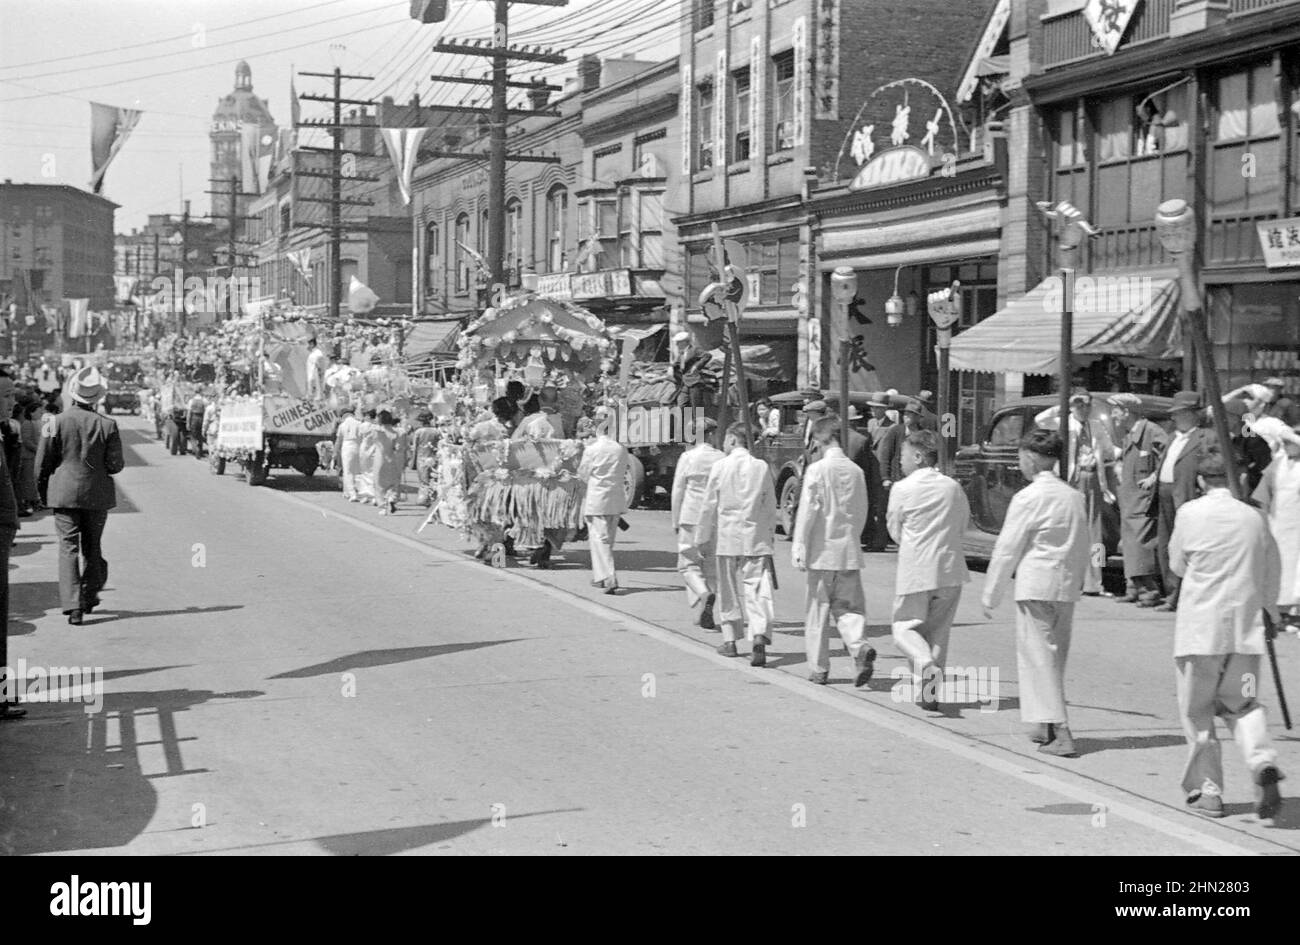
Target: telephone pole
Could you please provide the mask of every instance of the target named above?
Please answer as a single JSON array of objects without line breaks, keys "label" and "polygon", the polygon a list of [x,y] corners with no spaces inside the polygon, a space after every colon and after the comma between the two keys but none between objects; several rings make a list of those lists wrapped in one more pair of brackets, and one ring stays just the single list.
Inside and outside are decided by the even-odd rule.
[{"label": "telephone pole", "polygon": [[239,224],[253,217],[241,216],[238,211],[238,198],[257,196],[257,194],[244,193],[239,188],[239,178],[231,177],[213,183],[225,183],[229,189],[223,191],[211,190],[206,193],[228,198],[227,211],[224,217],[227,227],[227,263],[229,270],[229,283],[226,289],[226,303],[227,313],[234,317],[234,288],[236,273],[236,267],[244,265],[244,257],[251,255],[240,251],[238,247],[241,242]]},{"label": "telephone pole", "polygon": [[[510,0],[493,0],[495,8],[493,38],[486,45],[478,41],[440,41],[433,46],[434,53],[490,57],[492,64],[491,81],[436,75],[430,77],[436,81],[492,86],[489,116],[488,252],[486,261],[492,284],[505,284],[504,256],[506,164],[510,161],[560,163],[558,156],[511,154],[507,150],[506,129],[510,116],[541,117],[560,117],[557,111],[544,109],[512,109],[508,107],[508,89],[522,87],[549,91],[562,89],[542,83],[513,83],[509,77],[509,65],[512,60],[563,65],[568,59],[550,48],[510,46],[508,22]],[[412,17],[423,23],[441,22],[445,18],[447,4],[422,0],[412,5]],[[483,109],[474,107],[431,106],[432,111],[447,113],[482,113]],[[557,7],[566,6],[569,0],[515,0],[519,3]],[[456,152],[435,152],[431,157],[482,158],[483,154]]]},{"label": "telephone pole", "polygon": [[[343,74],[341,68],[335,67],[332,73],[298,72],[302,76],[332,79],[332,96],[301,94],[300,99],[325,102],[332,104],[332,120],[327,122],[315,121],[300,121],[296,127],[322,128],[330,130],[333,145],[328,149],[299,146],[299,150],[330,154],[330,172],[326,175],[294,167],[294,175],[306,177],[327,177],[330,181],[330,195],[328,199],[295,196],[295,200],[311,202],[327,202],[330,207],[329,223],[324,226],[330,233],[329,263],[330,275],[329,313],[332,320],[338,320],[341,316],[342,283],[341,252],[344,231],[364,229],[354,225],[344,225],[342,209],[346,206],[372,206],[374,201],[343,197],[343,180],[379,182],[379,178],[350,173],[344,174],[344,155],[362,153],[344,148],[344,130],[363,126],[343,124],[342,108],[345,103],[367,107],[377,104],[371,100],[344,98],[342,94],[342,80],[371,81],[373,77]],[[294,222],[296,227],[313,225]]]}]

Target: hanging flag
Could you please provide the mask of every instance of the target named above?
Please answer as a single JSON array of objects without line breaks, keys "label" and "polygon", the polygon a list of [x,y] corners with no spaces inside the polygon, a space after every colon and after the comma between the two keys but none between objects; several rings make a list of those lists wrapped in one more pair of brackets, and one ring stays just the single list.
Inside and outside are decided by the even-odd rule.
[{"label": "hanging flag", "polygon": [[138,123],[142,112],[136,109],[121,108],[92,102],[92,173],[91,184],[93,193],[100,194],[107,168]]},{"label": "hanging flag", "polygon": [[138,281],[138,277],[133,276],[115,275],[114,278],[116,293],[116,298],[119,303],[124,304],[129,303],[132,297],[135,292]]},{"label": "hanging flag", "polygon": [[260,150],[261,128],[253,122],[244,122],[241,127],[241,191],[245,194],[260,194],[263,190],[260,179]]},{"label": "hanging flag", "polygon": [[411,186],[420,143],[428,128],[382,128],[381,132],[397,173],[400,190],[405,204],[411,204]]},{"label": "hanging flag", "polygon": [[349,308],[352,314],[367,314],[373,310],[380,299],[377,294],[354,275],[350,278],[349,293]]},{"label": "hanging flag", "polygon": [[287,252],[287,257],[306,282],[310,283],[314,277],[311,268],[311,248],[305,248],[299,250]]},{"label": "hanging flag", "polygon": [[291,109],[291,147],[296,150],[298,146],[298,127],[301,121],[301,110],[299,98],[295,88],[293,76],[293,67],[291,63],[291,78],[290,87]]},{"label": "hanging flag", "polygon": [[66,299],[69,308],[68,331],[68,338],[76,338],[87,334],[89,330],[89,299]]}]

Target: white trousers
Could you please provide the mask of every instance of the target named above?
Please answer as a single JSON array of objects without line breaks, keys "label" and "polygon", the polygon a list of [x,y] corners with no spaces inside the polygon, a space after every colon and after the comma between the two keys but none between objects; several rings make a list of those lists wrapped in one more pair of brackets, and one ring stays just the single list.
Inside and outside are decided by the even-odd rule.
[{"label": "white trousers", "polygon": [[962,593],[962,585],[957,585],[904,594],[895,598],[892,622],[892,639],[913,664],[914,679],[928,666],[935,665],[942,674],[945,665],[951,627]]},{"label": "white trousers", "polygon": [[617,529],[618,515],[586,515],[585,519],[588,530],[588,537],[593,577],[593,581],[611,581],[617,585],[617,576],[614,563],[613,548]]},{"label": "white trousers", "polygon": [[1261,657],[1257,655],[1228,654],[1175,657],[1179,711],[1189,748],[1189,753],[1182,779],[1182,787],[1188,793],[1222,794],[1223,780],[1221,745],[1217,737],[1215,718],[1222,718],[1237,744],[1253,777],[1262,766],[1275,764],[1277,755],[1268,735],[1265,710],[1254,698],[1260,684]]},{"label": "white trousers", "polygon": [[342,490],[345,496],[354,496],[357,492],[356,476],[361,472],[360,449],[359,444],[344,442],[341,447],[340,462],[342,477]]},{"label": "white trousers", "polygon": [[1016,634],[1021,719],[1026,723],[1068,723],[1064,690],[1064,680],[1073,620],[1074,602],[1038,601],[1017,601]]},{"label": "white trousers", "polygon": [[766,556],[728,556],[718,555],[717,559],[718,615],[724,642],[734,642],[739,638],[742,628],[747,639],[752,641],[761,636],[764,643],[771,643],[769,629],[774,617],[772,582],[766,564]]},{"label": "white trousers", "polygon": [[808,666],[811,671],[829,672],[829,625],[833,622],[850,655],[855,658],[865,643],[865,600],[860,571],[837,571],[809,569],[807,573],[805,647]]},{"label": "white trousers", "polygon": [[702,543],[698,540],[698,526],[682,525],[677,528],[678,571],[681,575],[686,591],[689,606],[694,607],[710,593],[716,593],[717,581],[714,553],[714,543],[712,538]]}]

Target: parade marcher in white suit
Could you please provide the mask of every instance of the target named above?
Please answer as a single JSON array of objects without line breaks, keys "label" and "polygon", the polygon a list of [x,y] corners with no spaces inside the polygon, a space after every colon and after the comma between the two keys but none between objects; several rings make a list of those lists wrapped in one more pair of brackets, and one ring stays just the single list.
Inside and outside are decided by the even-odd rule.
[{"label": "parade marcher in white suit", "polygon": [[982,599],[986,614],[990,619],[1014,573],[1014,589],[1017,611],[1017,662],[1022,721],[1038,724],[1033,738],[1042,752],[1072,758],[1076,753],[1067,718],[1064,682],[1075,605],[1081,596],[1090,557],[1091,540],[1083,496],[1053,472],[1062,454],[1062,441],[1057,433],[1038,429],[1020,442],[1019,466],[1029,484],[1013,496],[988,565]]},{"label": "parade marcher in white suit", "polygon": [[828,417],[816,421],[812,427],[812,439],[821,457],[806,468],[792,538],[792,559],[795,569],[807,572],[805,646],[811,681],[825,686],[829,678],[829,625],[832,619],[855,665],[855,686],[863,686],[871,679],[876,651],[866,644],[865,598],[861,578],[862,558],[861,537],[870,509],[863,471],[846,456],[839,443],[839,420]]},{"label": "parade marcher in white suit", "polygon": [[628,463],[628,453],[625,447],[611,437],[606,424],[595,439],[584,448],[578,474],[586,483],[584,514],[587,527],[593,575],[592,585],[604,589],[606,594],[616,594],[619,586],[613,556],[613,549],[619,518],[628,508],[625,487]]},{"label": "parade marcher in white suit", "polygon": [[350,502],[360,501],[357,478],[362,469],[361,462],[361,446],[364,433],[364,427],[361,421],[356,418],[354,408],[346,407],[341,412],[343,416],[336,430],[336,454],[341,471],[343,496]]},{"label": "parade marcher in white suit", "polygon": [[1175,626],[1174,652],[1179,708],[1190,752],[1181,781],[1190,811],[1212,817],[1223,817],[1221,748],[1215,732],[1215,716],[1222,718],[1240,749],[1255,784],[1256,813],[1262,820],[1274,817],[1280,805],[1278,757],[1268,737],[1265,711],[1256,699],[1265,644],[1264,611],[1277,621],[1278,553],[1261,512],[1235,499],[1226,487],[1226,475],[1221,454],[1212,449],[1203,454],[1196,471],[1204,495],[1179,507],[1169,550],[1171,569],[1183,578]]},{"label": "parade marcher in white suit", "polygon": [[703,603],[697,621],[699,627],[710,630],[715,629],[714,609],[717,585],[713,541],[701,542],[697,535],[709,471],[725,455],[711,443],[718,424],[707,417],[698,427],[699,442],[681,455],[676,465],[672,490],[672,520],[678,548],[678,569],[686,589],[689,604],[692,608]]},{"label": "parade marcher in white suit", "polygon": [[886,525],[898,548],[892,639],[911,660],[914,668],[913,692],[919,692],[921,708],[932,711],[938,709],[951,625],[962,594],[962,585],[970,580],[962,543],[970,518],[969,504],[959,483],[937,471],[939,438],[933,431],[919,430],[908,435],[902,445],[901,465],[904,476],[890,491]]},{"label": "parade marcher in white suit", "polygon": [[770,558],[774,550],[777,506],[774,483],[767,463],[753,456],[744,445],[745,425],[742,420],[729,426],[722,446],[727,455],[713,465],[707,482],[698,533],[701,540],[714,539],[717,559],[719,615],[724,642],[717,651],[724,656],[737,656],[736,643],[742,626],[752,646],[751,666],[765,666],[773,613],[773,593]]},{"label": "parade marcher in white suit", "polygon": [[1267,514],[1269,527],[1276,544],[1280,561],[1280,583],[1276,601],[1286,623],[1294,625],[1300,606],[1300,435],[1273,418],[1263,418],[1278,426],[1273,435],[1279,443],[1279,448],[1271,463],[1267,467],[1252,497]]}]

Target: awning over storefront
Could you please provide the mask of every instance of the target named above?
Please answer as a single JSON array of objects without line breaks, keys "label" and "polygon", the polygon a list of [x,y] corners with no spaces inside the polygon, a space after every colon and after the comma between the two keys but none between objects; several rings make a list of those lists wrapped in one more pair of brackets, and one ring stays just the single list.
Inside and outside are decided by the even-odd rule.
[{"label": "awning over storefront", "polygon": [[[1177,316],[1179,293],[1177,272],[1169,268],[1126,273],[1100,273],[1077,276],[1072,336],[1075,356],[1084,362],[1106,355],[1167,359],[1182,357],[1182,340]],[[1057,373],[1063,293],[1060,278],[1052,276],[990,317],[954,337],[950,349],[950,365],[953,370],[1039,374]]]}]

